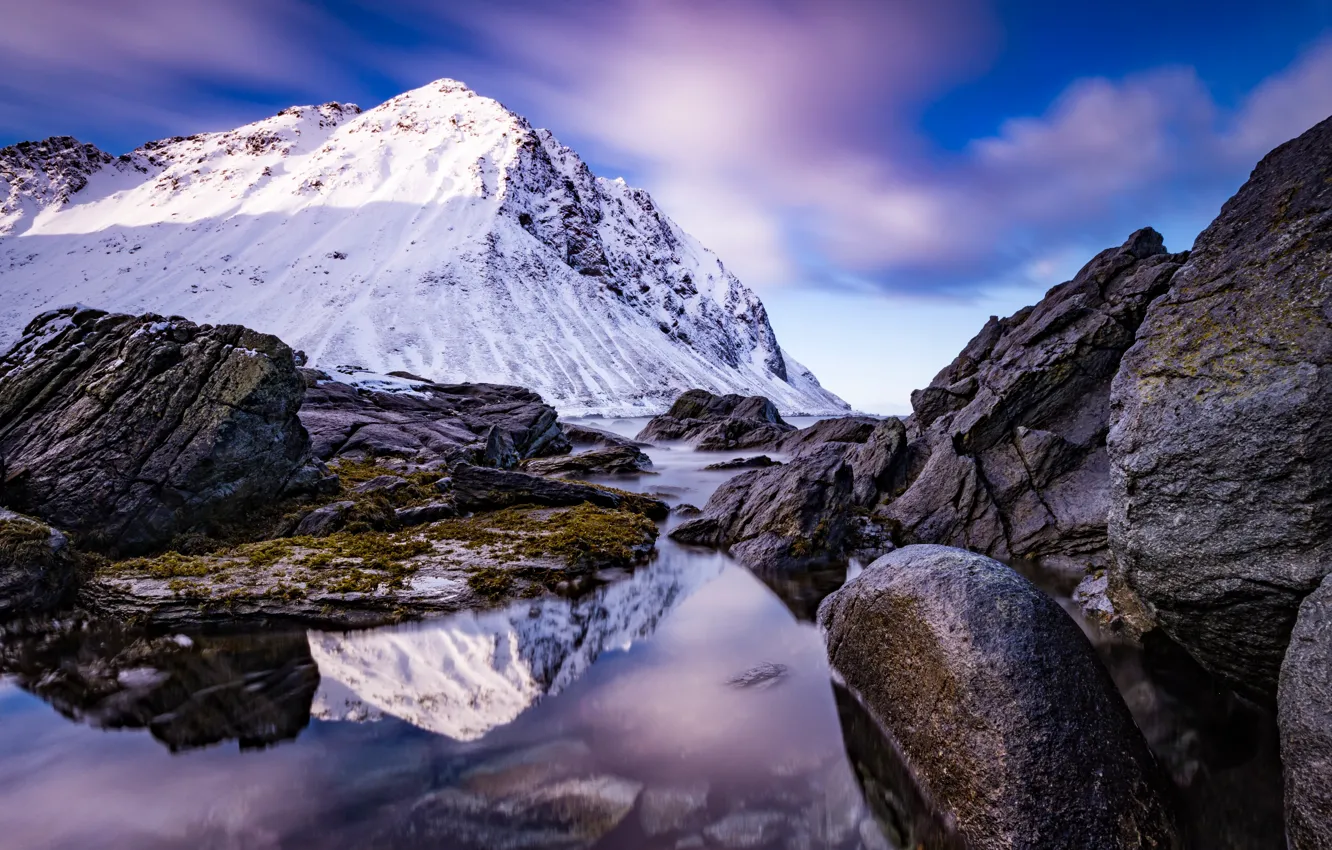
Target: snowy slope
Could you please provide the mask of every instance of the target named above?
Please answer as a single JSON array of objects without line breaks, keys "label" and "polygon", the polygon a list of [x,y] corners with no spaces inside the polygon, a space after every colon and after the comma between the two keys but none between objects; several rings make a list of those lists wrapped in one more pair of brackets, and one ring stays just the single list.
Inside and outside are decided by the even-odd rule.
[{"label": "snowy slope", "polygon": [[711,253],[662,214],[645,191],[593,175],[574,152],[495,101],[443,79],[364,112],[352,105],[299,106],[234,131],[163,140],[116,158],[67,137],[0,150],[0,347],[7,346],[33,314],[74,301],[114,310],[177,313],[202,321],[240,322],[278,335],[324,367],[353,366],[379,372],[403,369],[442,381],[492,381],[530,386],[565,413],[633,414],[659,411],[688,387],[768,395],[786,412],[835,412],[846,406],[780,350],[761,302]]},{"label": "snowy slope", "polygon": [[652,634],[665,616],[696,590],[719,574],[725,562],[721,555],[711,558],[665,559],[576,601],[553,597],[521,602],[503,610],[464,613],[433,623],[342,634],[311,632],[308,640],[322,680],[311,712],[320,719],[364,721],[390,714],[419,727],[458,740],[474,740],[511,721],[545,696],[557,694],[582,676],[604,651],[623,649]]}]

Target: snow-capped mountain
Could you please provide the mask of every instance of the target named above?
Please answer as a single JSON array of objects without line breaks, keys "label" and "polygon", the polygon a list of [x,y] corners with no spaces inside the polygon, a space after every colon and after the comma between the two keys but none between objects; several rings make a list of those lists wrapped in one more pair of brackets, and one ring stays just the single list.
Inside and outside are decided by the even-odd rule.
[{"label": "snow-capped mountain", "polygon": [[626,649],[636,641],[651,635],[666,615],[700,587],[719,575],[724,565],[723,555],[710,557],[661,560],[576,601],[549,596],[493,611],[461,613],[436,622],[345,634],[310,632],[309,645],[322,677],[311,713],[324,720],[366,721],[390,714],[424,729],[462,741],[477,740],[493,729],[511,722],[540,699],[558,693],[580,678],[605,650]]},{"label": "snow-capped mountain", "polygon": [[236,130],[156,141],[118,158],[66,137],[0,149],[0,348],[9,345],[33,314],[74,301],[108,309],[182,314],[198,321],[237,322],[277,334],[323,367],[349,366],[380,373],[401,369],[443,381],[491,381],[532,387],[564,413],[656,413],[688,387],[767,395],[786,412],[842,412],[847,406],[779,348],[763,305],[714,255],[662,214],[646,192],[592,174],[576,153],[494,101],[447,79],[396,97],[370,111],[338,103],[293,108]]}]

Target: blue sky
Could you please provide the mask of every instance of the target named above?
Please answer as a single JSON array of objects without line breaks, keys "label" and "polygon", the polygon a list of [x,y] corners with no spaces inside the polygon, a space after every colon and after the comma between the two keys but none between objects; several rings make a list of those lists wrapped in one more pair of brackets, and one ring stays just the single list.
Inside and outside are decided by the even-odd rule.
[{"label": "blue sky", "polygon": [[1045,0],[598,0],[470,0],[466,2],[253,0],[0,0],[0,144],[68,133],[117,153],[163,136],[234,127],[297,102],[354,101],[366,107],[439,77],[455,77],[511,106],[580,151],[598,173],[646,186],[671,216],[709,245],[766,300],[780,340],[830,387],[864,410],[903,412],[911,389],[926,384],[992,313],[1007,313],[1033,301],[1099,251],[1149,223],[1163,232],[1172,251],[1186,248],[1266,151],[1332,113],[1332,0],[1074,3]]}]

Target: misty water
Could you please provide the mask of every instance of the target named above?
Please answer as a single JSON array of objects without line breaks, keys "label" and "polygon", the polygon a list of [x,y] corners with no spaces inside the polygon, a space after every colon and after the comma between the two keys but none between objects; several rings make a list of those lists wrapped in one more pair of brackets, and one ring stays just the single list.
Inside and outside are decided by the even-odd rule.
[{"label": "misty water", "polygon": [[[408,625],[342,634],[306,631],[203,635],[143,634],[113,624],[60,622],[12,626],[0,640],[0,848],[129,848],[596,847],[604,850],[701,847],[870,848],[902,846],[915,818],[931,819],[907,782],[877,792],[873,817],[855,772],[891,756],[850,701],[835,691],[812,614],[845,573],[760,578],[717,552],[680,546],[663,534],[652,562],[572,599],[552,596]],[[1262,847],[1281,802],[1267,793],[1275,760],[1269,726],[1179,670],[1176,656],[1154,657],[1089,631],[1195,819],[1236,840],[1223,846]],[[672,446],[648,449],[655,474],[606,482],[698,507],[734,472],[702,471],[703,465],[730,457]],[[639,420],[578,420],[632,436]],[[1032,575],[1066,605],[1069,586],[1055,577]],[[1162,675],[1191,693],[1160,687]],[[1237,826],[1212,814],[1228,808]]]}]

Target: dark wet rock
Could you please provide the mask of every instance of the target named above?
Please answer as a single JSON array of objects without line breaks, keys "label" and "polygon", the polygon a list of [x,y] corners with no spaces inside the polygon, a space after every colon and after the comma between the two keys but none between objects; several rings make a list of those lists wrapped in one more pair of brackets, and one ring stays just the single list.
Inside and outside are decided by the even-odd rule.
[{"label": "dark wet rock", "polygon": [[275,337],[234,325],[200,326],[179,317],[131,316],[72,307],[46,313],[31,321],[17,345],[0,359],[0,457],[4,458],[2,501],[11,508],[43,518],[92,545],[129,553],[156,546],[187,530],[231,519],[273,500],[309,458],[309,440],[296,415],[305,389],[290,348]]},{"label": "dark wet rock", "polygon": [[905,446],[905,428],[898,419],[878,421],[865,443],[819,443],[783,465],[744,473],[722,484],[708,501],[702,516],[684,523],[670,534],[680,542],[729,547],[732,555],[750,567],[780,570],[802,568],[839,559],[854,539],[855,509],[869,507],[899,461]]},{"label": "dark wet rock", "polygon": [[63,716],[102,729],[145,728],[172,751],[199,748],[234,739],[243,749],[264,747],[295,738],[308,724],[311,705],[320,680],[304,632],[226,636],[150,636],[110,623],[92,623],[0,635],[0,669],[21,687],[51,704]]},{"label": "dark wet rock", "polygon": [[1302,604],[1281,671],[1279,694],[1279,716],[1282,761],[1284,765],[1288,841],[1291,850],[1312,850],[1332,847],[1332,578],[1328,578]]},{"label": "dark wet rock", "polygon": [[1269,154],[1198,240],[1187,264],[1175,276],[1168,296],[1153,304],[1114,384],[1110,448],[1113,488],[1110,528],[1117,564],[1165,630],[1210,669],[1253,698],[1273,705],[1280,667],[1301,600],[1332,570],[1332,490],[1326,484],[1332,458],[1332,303],[1326,283],[1332,258],[1332,121],[1326,121]]},{"label": "dark wet rock", "polygon": [[602,448],[608,448],[628,446],[641,449],[652,447],[652,444],[625,437],[610,431],[590,426],[566,422],[562,424],[566,438],[575,446],[592,446]]},{"label": "dark wet rock", "polygon": [[733,687],[744,689],[766,689],[780,683],[788,671],[786,665],[769,662],[763,662],[747,670],[728,679],[727,684]]},{"label": "dark wet rock", "polygon": [[395,509],[395,519],[396,525],[403,528],[434,522],[457,515],[457,509],[452,501],[438,501],[425,504]]},{"label": "dark wet rock", "polygon": [[913,394],[912,439],[905,466],[882,496],[889,503],[878,512],[896,530],[899,543],[934,543],[963,547],[1002,559],[1021,558],[1084,573],[1109,566],[1106,518],[1109,501],[1109,463],[1105,448],[1111,381],[1150,304],[1164,293],[1187,254],[1167,254],[1159,234],[1146,228],[1131,235],[1122,246],[1101,252],[1070,281],[1052,288],[1038,304],[1004,319],[992,318],[961,354],[924,389]]},{"label": "dark wet rock", "polygon": [[701,451],[717,451],[764,446],[795,429],[783,420],[773,403],[762,396],[716,395],[697,389],[687,391],[676,400],[668,412],[653,418],[638,435],[638,440],[655,441],[685,441]]},{"label": "dark wet rock", "polygon": [[64,534],[37,520],[0,508],[0,619],[52,610],[63,604],[77,587],[80,579],[81,561]]},{"label": "dark wet rock", "polygon": [[665,834],[702,826],[701,819],[705,816],[710,788],[706,781],[685,784],[649,786],[642,793],[638,802],[638,818],[644,834],[650,838]]},{"label": "dark wet rock", "polygon": [[315,455],[326,461],[336,458],[396,458],[419,463],[431,461],[464,462],[509,468],[523,459],[563,454],[571,449],[553,409],[544,403],[538,394],[519,387],[488,384],[438,384],[423,380],[410,384],[411,393],[357,387],[329,379],[326,374],[306,368],[307,394],[299,416],[310,434]]},{"label": "dark wet rock", "polygon": [[771,450],[785,454],[795,454],[803,450],[822,443],[865,443],[881,419],[876,417],[864,416],[844,416],[821,420],[808,427],[787,433],[772,443]]},{"label": "dark wet rock", "polygon": [[780,462],[774,460],[766,455],[757,455],[757,456],[737,458],[731,460],[709,464],[703,468],[706,470],[758,469],[781,465]]},{"label": "dark wet rock", "polygon": [[671,509],[671,513],[679,516],[688,517],[698,516],[702,513],[701,509],[692,504],[686,503],[682,503]]},{"label": "dark wet rock", "polygon": [[452,494],[458,509],[466,511],[487,510],[522,505],[568,506],[586,502],[602,508],[626,508],[656,519],[664,519],[670,511],[664,502],[636,495],[616,492],[588,485],[564,482],[526,473],[466,465],[455,467],[452,477]]},{"label": "dark wet rock", "polygon": [[823,603],[819,615],[833,668],[895,743],[936,805],[956,819],[958,834],[972,846],[1011,846],[1105,848],[1178,846],[1174,825],[1162,797],[1164,785],[1140,732],[1082,631],[1051,599],[1007,566],[973,553],[942,546],[910,546],[883,557]]},{"label": "dark wet rock", "polygon": [[306,515],[297,526],[294,532],[297,536],[322,537],[332,534],[338,531],[346,524],[349,512],[357,505],[353,501],[339,501],[318,508]]},{"label": "dark wet rock", "polygon": [[639,475],[649,470],[652,465],[651,459],[639,449],[633,446],[616,446],[570,455],[532,460],[524,463],[523,470],[534,474],[568,476],[599,475]]},{"label": "dark wet rock", "polygon": [[776,840],[786,828],[788,820],[785,814],[775,811],[741,811],[732,813],[705,828],[702,832],[713,845],[728,848],[760,848]]}]

